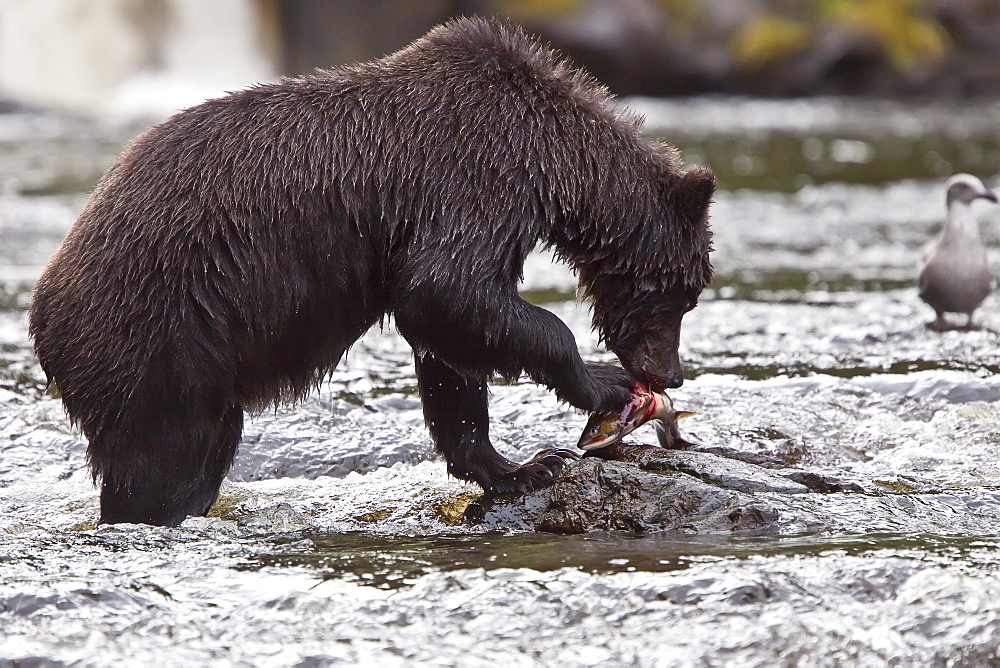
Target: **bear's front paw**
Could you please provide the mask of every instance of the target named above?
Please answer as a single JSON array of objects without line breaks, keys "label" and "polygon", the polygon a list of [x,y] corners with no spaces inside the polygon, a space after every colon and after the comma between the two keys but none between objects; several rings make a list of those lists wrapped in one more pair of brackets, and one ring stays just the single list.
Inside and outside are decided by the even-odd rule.
[{"label": "bear's front paw", "polygon": [[593,389],[594,394],[590,406],[579,406],[592,412],[600,412],[617,411],[624,407],[631,399],[632,393],[636,387],[636,382],[629,372],[622,368],[608,364],[588,363],[587,368],[594,382]]},{"label": "bear's front paw", "polygon": [[487,487],[485,491],[491,494],[514,493],[526,493],[540,488],[552,483],[569,461],[578,460],[580,456],[571,451],[563,449],[548,449],[540,452],[529,461],[507,472]]}]

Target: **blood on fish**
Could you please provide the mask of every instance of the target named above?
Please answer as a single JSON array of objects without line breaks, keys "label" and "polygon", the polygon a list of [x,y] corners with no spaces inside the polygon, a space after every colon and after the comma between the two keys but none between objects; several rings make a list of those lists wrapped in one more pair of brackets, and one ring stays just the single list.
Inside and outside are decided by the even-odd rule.
[{"label": "blood on fish", "polygon": [[619,412],[601,413],[593,414],[587,424],[578,444],[581,449],[590,450],[605,447],[617,442],[640,426],[653,419],[662,420],[666,426],[671,426],[679,419],[696,415],[692,412],[675,410],[672,401],[666,394],[648,391],[643,387],[637,387],[630,401]]}]

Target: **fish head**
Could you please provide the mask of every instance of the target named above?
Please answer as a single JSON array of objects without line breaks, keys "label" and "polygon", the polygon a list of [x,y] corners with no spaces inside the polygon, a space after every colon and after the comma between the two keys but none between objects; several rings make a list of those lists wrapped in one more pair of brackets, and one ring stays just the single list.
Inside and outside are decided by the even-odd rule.
[{"label": "fish head", "polygon": [[624,426],[618,419],[618,414],[612,413],[595,413],[590,418],[578,443],[578,447],[584,450],[592,450],[608,446],[618,441],[625,435]]},{"label": "fish head", "polygon": [[633,394],[629,403],[619,412],[605,412],[593,414],[588,421],[578,445],[581,449],[588,450],[596,449],[608,446],[620,440],[653,417],[656,398],[652,393],[642,390],[638,390]]}]

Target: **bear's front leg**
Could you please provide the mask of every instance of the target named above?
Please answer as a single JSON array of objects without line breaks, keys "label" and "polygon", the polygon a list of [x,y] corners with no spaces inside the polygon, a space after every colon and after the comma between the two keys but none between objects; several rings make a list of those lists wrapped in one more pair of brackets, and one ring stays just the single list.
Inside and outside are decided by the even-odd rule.
[{"label": "bear's front leg", "polygon": [[489,428],[487,386],[484,380],[459,374],[433,355],[427,352],[415,354],[415,366],[425,419],[436,448],[446,459],[449,473],[457,478],[478,483],[488,493],[524,492],[539,488],[551,482],[568,460],[579,458],[569,450],[553,449],[542,451],[526,464],[519,465],[498,454],[489,440]]},{"label": "bear's front leg", "polygon": [[524,371],[535,381],[553,389],[560,399],[576,407],[589,412],[619,410],[629,402],[636,382],[627,370],[607,364],[586,363],[581,359],[573,334],[561,320],[549,311],[528,303],[517,294],[515,285],[506,290],[490,286],[460,286],[427,282],[412,286],[395,310],[397,326],[414,350],[428,352],[446,362],[463,376],[485,378],[496,372],[507,378],[516,378]]}]

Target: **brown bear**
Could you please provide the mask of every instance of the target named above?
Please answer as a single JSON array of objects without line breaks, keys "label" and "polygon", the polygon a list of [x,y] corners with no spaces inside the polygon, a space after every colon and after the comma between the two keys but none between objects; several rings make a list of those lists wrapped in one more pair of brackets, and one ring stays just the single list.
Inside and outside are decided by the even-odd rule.
[{"label": "brown bear", "polygon": [[[42,369],[59,389],[69,416],[89,440],[88,457],[95,479],[101,478],[101,521],[173,525],[208,510],[237,451],[245,412],[301,397],[325,376],[364,332],[390,315],[413,349],[426,422],[450,473],[493,492],[527,490],[546,483],[573,453],[549,450],[520,466],[497,454],[488,437],[487,382],[494,372],[511,379],[524,372],[574,406],[590,411],[622,408],[637,382],[657,390],[682,384],[678,347],[680,322],[711,278],[708,208],[716,182],[708,169],[683,171],[675,150],[640,137],[640,122],[615,106],[605,90],[519,30],[488,20],[459,19],[437,28],[408,47],[380,60],[254,87],[189,108],[139,136],[102,180],[35,288],[29,323]],[[577,269],[603,340],[625,367],[583,363],[570,330],[556,316],[521,299],[516,291],[525,257],[540,242]]]}]

